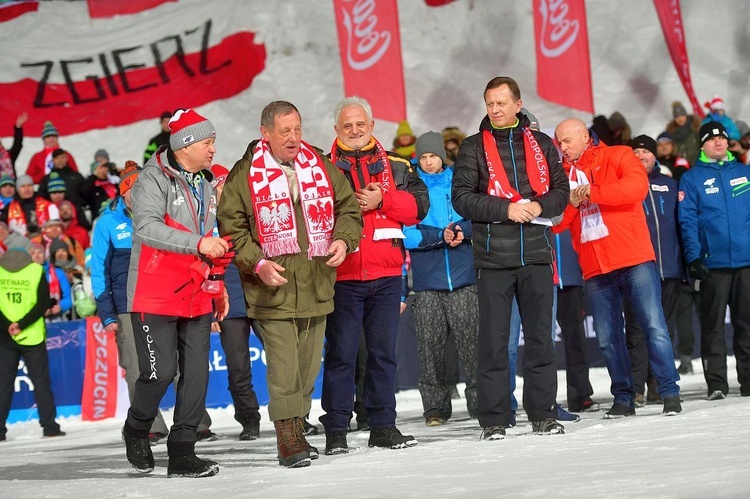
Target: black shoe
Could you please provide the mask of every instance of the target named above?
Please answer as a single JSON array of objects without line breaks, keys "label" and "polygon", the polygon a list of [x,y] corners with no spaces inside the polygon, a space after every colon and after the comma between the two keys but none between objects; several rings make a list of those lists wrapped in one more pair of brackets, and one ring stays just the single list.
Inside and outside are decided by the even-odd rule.
[{"label": "black shoe", "polygon": [[243,441],[247,441],[256,440],[259,436],[259,421],[253,420],[243,425],[243,429],[239,436],[239,440]]},{"label": "black shoe", "polygon": [[2,442],[6,441],[6,436],[5,434],[1,434],[0,437],[0,442]]},{"label": "black shoe", "polygon": [[153,446],[168,436],[168,434],[157,432],[153,433],[149,433],[148,435],[148,439],[151,445]]},{"label": "black shoe", "polygon": [[689,374],[693,374],[694,372],[692,364],[692,362],[683,360],[677,370],[678,373],[682,375]]},{"label": "black shoe", "polygon": [[493,426],[484,427],[482,432],[480,436],[480,440],[500,440],[505,438],[506,434],[505,427],[502,425],[491,425]]},{"label": "black shoe", "polygon": [[169,456],[168,477],[183,477],[194,478],[207,477],[215,475],[219,472],[219,466],[216,462],[199,458],[195,454],[183,456]]},{"label": "black shoe", "polygon": [[307,446],[307,450],[311,460],[315,460],[319,458],[319,450],[318,448],[311,445]]},{"label": "black shoe", "polygon": [[726,399],[726,395],[720,390],[714,390],[709,394],[707,399],[711,401]]},{"label": "black shoe", "polygon": [[136,471],[143,473],[150,473],[154,468],[154,458],[150,446],[149,438],[137,437],[133,436],[128,432],[126,424],[122,431],[122,437],[126,446],[126,454],[128,460]]},{"label": "black shoe", "polygon": [[335,455],[348,453],[348,447],[346,435],[346,432],[332,432],[330,433],[326,432],[326,440],[325,455]]},{"label": "black shoe", "polygon": [[556,434],[564,434],[564,426],[552,418],[548,418],[543,420],[537,421],[532,421],[532,429],[535,434],[545,434],[549,435]]},{"label": "black shoe", "polygon": [[516,417],[516,413],[515,412],[511,412],[510,423],[504,428],[512,428],[516,427],[517,423]]},{"label": "black shoe", "polygon": [[46,437],[55,437],[64,436],[67,434],[61,430],[59,426],[56,427],[47,427],[43,428],[43,436]]},{"label": "black shoe", "polygon": [[600,405],[594,401],[589,397],[583,397],[573,403],[569,403],[568,407],[568,411],[575,413],[586,412],[598,412],[600,409]]},{"label": "black shoe", "polygon": [[308,422],[307,418],[304,418],[302,422],[303,424],[303,430],[304,430],[303,434],[306,436],[314,435],[318,435],[319,431],[318,427]]},{"label": "black shoe", "polygon": [[392,428],[371,429],[370,436],[368,442],[368,447],[380,447],[394,449],[400,449],[414,446],[418,444],[418,442],[412,435],[402,435],[400,431],[396,427]]},{"label": "black shoe", "polygon": [[679,396],[673,396],[664,398],[663,403],[663,410],[662,414],[666,416],[673,416],[678,414],[682,412],[681,404]]},{"label": "black shoe", "polygon": [[218,439],[218,435],[209,429],[205,430],[201,430],[197,432],[197,441],[202,442],[206,442],[215,441]]},{"label": "black shoe", "polygon": [[604,419],[616,419],[635,415],[635,409],[623,404],[618,403],[614,403],[611,409],[604,414]]}]

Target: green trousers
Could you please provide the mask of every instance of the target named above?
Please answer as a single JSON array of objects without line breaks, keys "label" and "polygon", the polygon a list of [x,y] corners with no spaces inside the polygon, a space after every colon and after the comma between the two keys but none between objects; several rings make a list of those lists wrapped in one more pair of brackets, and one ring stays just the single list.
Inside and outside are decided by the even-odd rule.
[{"label": "green trousers", "polygon": [[306,416],[310,411],[314,383],[320,370],[326,323],[326,316],[308,318],[255,320],[255,326],[260,330],[266,355],[267,373],[267,385],[270,401],[268,406],[269,418],[273,421]]}]

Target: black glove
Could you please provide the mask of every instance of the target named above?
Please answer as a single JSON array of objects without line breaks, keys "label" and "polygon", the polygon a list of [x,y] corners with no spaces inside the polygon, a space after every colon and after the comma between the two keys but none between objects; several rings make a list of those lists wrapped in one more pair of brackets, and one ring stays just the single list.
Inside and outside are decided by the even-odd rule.
[{"label": "black glove", "polygon": [[708,276],[709,270],[702,261],[700,258],[689,263],[688,268],[688,273],[690,277],[699,280],[705,280]]}]

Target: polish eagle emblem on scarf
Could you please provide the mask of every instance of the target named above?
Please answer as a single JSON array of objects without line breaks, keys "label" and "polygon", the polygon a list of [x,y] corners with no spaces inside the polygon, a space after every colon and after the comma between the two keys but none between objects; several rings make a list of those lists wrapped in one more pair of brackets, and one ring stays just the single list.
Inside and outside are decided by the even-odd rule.
[{"label": "polish eagle emblem on scarf", "polygon": [[260,207],[259,216],[260,220],[264,227],[264,232],[270,231],[272,232],[276,232],[290,227],[291,211],[289,204],[285,203],[278,204],[274,202],[272,204]]},{"label": "polish eagle emblem on scarf", "polygon": [[330,230],[333,226],[333,204],[329,201],[323,202],[319,199],[316,203],[310,203],[307,208],[307,215],[309,220],[313,223],[314,229],[317,232],[324,232]]}]

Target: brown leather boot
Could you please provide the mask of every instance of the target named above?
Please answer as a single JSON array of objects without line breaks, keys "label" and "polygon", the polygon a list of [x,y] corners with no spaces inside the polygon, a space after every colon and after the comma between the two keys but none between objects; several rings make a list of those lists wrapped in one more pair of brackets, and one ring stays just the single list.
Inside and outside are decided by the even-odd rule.
[{"label": "brown leather boot", "polygon": [[311,463],[310,455],[307,449],[309,446],[302,435],[297,428],[296,418],[274,421],[277,438],[277,445],[279,464],[288,467],[296,468],[309,466]]},{"label": "brown leather boot", "polygon": [[302,441],[306,448],[309,454],[310,459],[314,460],[319,458],[319,450],[315,447],[309,444],[305,436],[305,431],[304,418],[297,417],[293,418],[295,422],[296,428],[295,430],[299,437]]}]

